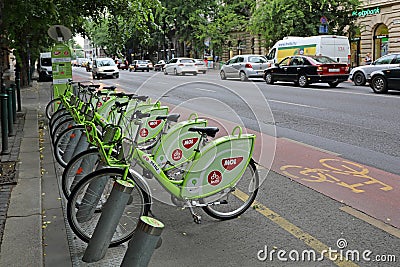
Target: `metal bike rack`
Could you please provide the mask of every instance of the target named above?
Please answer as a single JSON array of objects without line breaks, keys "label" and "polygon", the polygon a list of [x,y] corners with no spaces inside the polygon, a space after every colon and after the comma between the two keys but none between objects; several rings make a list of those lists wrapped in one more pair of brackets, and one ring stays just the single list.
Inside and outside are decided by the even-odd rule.
[{"label": "metal bike rack", "polygon": [[135,230],[134,235],[129,242],[128,247],[120,267],[128,267],[132,266],[143,267],[147,266],[155,249],[157,249],[161,244],[161,238],[160,236],[164,227],[163,223],[153,218],[145,216],[141,216],[140,220]]},{"label": "metal bike rack", "polygon": [[133,189],[133,185],[127,181],[117,180],[114,185],[110,195],[102,211],[102,213],[86,249],[82,260],[89,263],[101,260],[105,255],[118,225],[119,221],[130,198],[130,195]]}]

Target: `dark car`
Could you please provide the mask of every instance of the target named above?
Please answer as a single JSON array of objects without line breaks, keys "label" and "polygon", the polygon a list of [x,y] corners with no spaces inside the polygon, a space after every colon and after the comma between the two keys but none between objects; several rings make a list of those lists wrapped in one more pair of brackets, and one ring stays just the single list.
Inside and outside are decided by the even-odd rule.
[{"label": "dark car", "polygon": [[121,60],[115,60],[115,64],[116,63],[118,69],[124,70],[128,70],[128,62],[126,59],[125,61]]},{"label": "dark car", "polygon": [[368,81],[370,86],[373,90],[374,92],[379,94],[384,93],[385,93],[389,90],[400,90],[400,67],[396,67],[396,68],[385,69],[383,70],[375,71],[371,73],[371,77]]},{"label": "dark car", "polygon": [[161,60],[157,62],[154,66],[154,70],[157,71],[163,71],[163,69],[166,63],[164,60]]},{"label": "dark car", "polygon": [[278,81],[293,82],[301,87],[305,87],[312,83],[328,83],[330,87],[335,87],[340,83],[348,80],[349,72],[349,68],[347,64],[343,63],[339,63],[329,57],[323,56],[290,56],[285,58],[279,63],[269,68],[264,71],[264,79],[268,85]]}]

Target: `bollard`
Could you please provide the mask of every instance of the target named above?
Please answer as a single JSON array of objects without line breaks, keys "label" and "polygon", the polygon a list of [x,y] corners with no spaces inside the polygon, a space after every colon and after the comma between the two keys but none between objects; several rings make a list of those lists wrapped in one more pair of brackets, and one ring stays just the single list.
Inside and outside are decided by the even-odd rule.
[{"label": "bollard", "polygon": [[20,75],[18,71],[16,73],[15,83],[16,81],[16,87],[17,103],[17,107],[18,105],[17,111],[20,112],[21,110],[21,102],[20,85]]},{"label": "bollard", "polygon": [[14,119],[12,104],[12,98],[11,93],[12,95],[12,89],[10,88],[8,88],[6,89],[7,93],[7,104],[8,122],[8,136],[13,136],[15,135],[14,131],[14,127],[13,125]]},{"label": "bollard", "polygon": [[82,260],[89,263],[101,260],[105,255],[118,225],[120,219],[123,214],[125,207],[129,200],[134,185],[126,181],[121,180],[117,180],[114,185],[110,195],[102,211],[101,215],[83,256]]},{"label": "bollard", "polygon": [[144,267],[148,266],[148,264],[155,249],[159,247],[161,239],[160,235],[164,227],[163,223],[153,218],[145,216],[141,216],[132,238],[129,242],[128,247],[120,267],[129,267],[133,266],[138,267]]},{"label": "bollard", "polygon": [[2,139],[2,149],[1,154],[4,155],[9,153],[8,148],[8,117],[7,106],[8,98],[7,94],[3,93],[0,94],[1,111],[1,115],[0,120],[1,118]]},{"label": "bollard", "polygon": [[[9,90],[11,94],[12,104],[13,121],[13,123],[16,123],[16,116],[17,118],[16,114],[17,112],[16,103],[15,86],[15,84],[11,84],[10,90]],[[10,93],[9,96],[10,98]]]}]

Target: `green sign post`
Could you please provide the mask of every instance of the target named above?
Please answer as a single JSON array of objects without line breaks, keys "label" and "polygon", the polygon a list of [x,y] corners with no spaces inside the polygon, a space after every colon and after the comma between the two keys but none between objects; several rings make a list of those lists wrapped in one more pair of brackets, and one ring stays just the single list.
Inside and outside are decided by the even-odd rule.
[{"label": "green sign post", "polygon": [[52,63],[52,67],[53,83],[54,93],[53,98],[57,98],[59,95],[63,94],[66,89],[68,80],[73,78],[72,77],[71,52],[68,46],[61,43],[57,43],[53,48],[51,53]]}]

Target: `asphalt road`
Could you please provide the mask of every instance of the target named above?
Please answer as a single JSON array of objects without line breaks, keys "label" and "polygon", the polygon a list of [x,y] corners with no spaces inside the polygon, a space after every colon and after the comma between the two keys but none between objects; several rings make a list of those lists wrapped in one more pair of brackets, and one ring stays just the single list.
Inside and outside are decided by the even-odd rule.
[{"label": "asphalt road", "polygon": [[[203,214],[203,224],[195,225],[188,211],[158,203],[153,206],[153,213],[167,226],[162,235],[169,247],[161,246],[153,256],[154,264],[164,258],[163,266],[171,266],[178,257],[183,266],[376,266],[379,259],[393,261],[396,256],[397,262],[381,262],[379,266],[398,266],[400,241],[399,229],[394,228],[372,218],[368,214],[360,213],[343,203],[270,170],[260,189],[255,208],[248,211],[237,220],[218,222]],[[115,84],[126,91],[148,95],[163,102],[245,125],[247,128],[277,137],[283,137],[336,153],[347,159],[395,174],[400,174],[399,157],[400,139],[398,118],[400,114],[398,103],[400,92],[394,92],[387,95],[376,95],[367,87],[356,87],[349,83],[340,84],[338,88],[332,89],[323,84],[313,85],[308,88],[300,88],[287,84],[266,85],[263,81],[245,82],[234,80],[220,81],[217,71],[195,76],[174,76],[153,72],[132,72],[122,71],[119,79],[106,79],[98,81],[107,84]],[[304,251],[316,251],[317,259],[322,252],[326,260],[301,260]],[[341,253],[359,254],[359,259],[353,257],[351,262],[339,262],[333,258],[340,258]],[[73,70],[75,77],[90,78],[90,74],[78,68]],[[334,249],[338,254],[332,254],[329,261],[327,254]],[[298,260],[293,259],[300,255]]]}]

